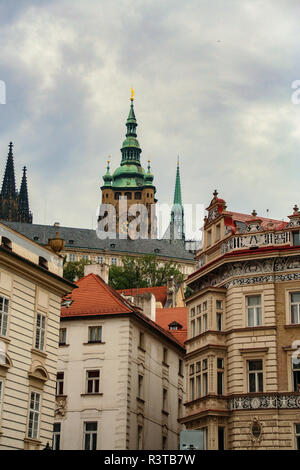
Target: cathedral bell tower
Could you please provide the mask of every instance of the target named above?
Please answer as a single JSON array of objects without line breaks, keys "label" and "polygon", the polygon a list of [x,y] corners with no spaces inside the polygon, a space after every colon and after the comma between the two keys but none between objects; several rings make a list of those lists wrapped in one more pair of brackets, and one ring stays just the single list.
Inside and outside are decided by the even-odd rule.
[{"label": "cathedral bell tower", "polygon": [[[156,233],[155,226],[155,205],[157,201],[155,198],[156,189],[153,183],[154,176],[151,172],[150,163],[149,159],[147,173],[141,165],[140,159],[141,149],[137,137],[136,129],[138,124],[136,120],[133,103],[134,97],[134,93],[132,89],[130,109],[126,124],[127,131],[125,140],[123,142],[121,150],[122,156],[120,166],[115,170],[113,174],[110,173],[110,160],[108,160],[107,169],[106,173],[103,177],[104,183],[101,188],[102,192],[102,204],[112,204],[116,211],[116,224],[117,238],[120,233],[125,234],[130,237],[130,229],[128,232],[128,224],[139,216],[139,211],[132,215],[124,215],[124,198],[126,198],[127,206],[128,211],[133,204],[142,204],[147,210],[147,232],[149,237],[151,233]],[[141,227],[137,225],[137,232],[141,231]]]}]

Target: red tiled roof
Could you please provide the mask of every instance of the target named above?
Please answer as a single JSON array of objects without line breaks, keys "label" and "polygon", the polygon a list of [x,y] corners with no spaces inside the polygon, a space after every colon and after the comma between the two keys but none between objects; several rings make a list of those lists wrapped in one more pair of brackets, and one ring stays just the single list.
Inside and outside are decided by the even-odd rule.
[{"label": "red tiled roof", "polygon": [[109,286],[98,276],[92,273],[76,281],[77,288],[63,300],[72,300],[70,307],[61,307],[61,318],[66,317],[86,315],[99,315],[124,313],[128,313],[136,310],[134,306],[132,306],[115,291]]},{"label": "red tiled roof", "polygon": [[63,301],[68,300],[72,301],[69,307],[65,306],[61,307],[61,318],[67,318],[97,315],[127,314],[131,313],[137,317],[173,342],[184,348],[183,342],[169,332],[168,329],[164,329],[160,324],[153,321],[148,317],[142,313],[141,309],[133,305],[121,296],[118,292],[108,285],[97,275],[92,273],[75,282],[78,288],[73,290],[71,293],[64,297]]},{"label": "red tiled roof", "polygon": [[151,293],[155,296],[156,300],[156,302],[160,302],[164,306],[166,302],[167,298],[167,286],[165,285],[166,286],[150,287],[144,288],[140,288],[122,289],[117,291],[118,293],[123,294],[127,296],[133,296],[133,297],[137,294],[142,294],[147,292]]},{"label": "red tiled roof", "polygon": [[[187,339],[187,323],[188,309],[185,307],[177,307],[173,308],[156,308],[156,322],[163,328],[168,331],[183,345],[185,340]],[[183,328],[180,330],[169,330],[169,324],[175,321],[182,325]]]},{"label": "red tiled roof", "polygon": [[[280,220],[256,216],[256,218],[261,220],[262,222],[261,224],[263,228],[267,228],[266,227],[268,223],[273,223],[274,225],[274,229],[276,230],[280,230],[286,226],[288,222],[280,221]],[[254,218],[253,217],[252,215],[235,212],[229,211],[225,211],[227,212],[223,215],[227,214],[230,215],[234,221],[244,222],[249,221]]]}]

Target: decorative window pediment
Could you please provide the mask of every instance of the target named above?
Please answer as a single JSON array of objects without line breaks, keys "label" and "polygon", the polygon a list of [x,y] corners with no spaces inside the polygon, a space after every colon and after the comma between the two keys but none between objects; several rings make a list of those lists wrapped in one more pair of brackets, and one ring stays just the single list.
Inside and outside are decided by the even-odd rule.
[{"label": "decorative window pediment", "polygon": [[40,381],[44,383],[49,380],[49,375],[46,369],[41,365],[37,365],[33,367],[32,367],[30,371],[28,373],[29,378],[35,379]]},{"label": "decorative window pediment", "polygon": [[12,360],[10,358],[8,354],[1,351],[0,352],[0,368],[4,368],[7,369],[13,366]]}]

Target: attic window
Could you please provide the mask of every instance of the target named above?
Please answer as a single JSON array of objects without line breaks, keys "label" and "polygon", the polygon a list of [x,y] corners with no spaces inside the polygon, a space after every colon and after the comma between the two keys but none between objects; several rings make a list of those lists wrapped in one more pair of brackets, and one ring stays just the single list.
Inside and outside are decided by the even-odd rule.
[{"label": "attic window", "polygon": [[111,248],[115,248],[115,244],[113,243],[111,244],[110,245]]},{"label": "attic window", "polygon": [[67,243],[72,244],[74,243],[74,240],[68,240],[70,241]]},{"label": "attic window", "polygon": [[39,238],[38,236],[34,236],[33,239],[34,240],[36,241],[40,239]]},{"label": "attic window", "polygon": [[48,270],[48,261],[44,258],[40,256],[39,259],[39,266],[43,267],[43,268]]},{"label": "attic window", "polygon": [[73,300],[69,299],[68,300],[64,300],[61,305],[62,307],[66,307],[69,308],[73,302]]},{"label": "attic window", "polygon": [[2,247],[3,247],[9,250],[12,250],[12,244],[11,240],[3,236],[2,237]]},{"label": "attic window", "polygon": [[161,250],[159,248],[155,248],[154,251],[156,253],[157,253]]},{"label": "attic window", "polygon": [[171,330],[180,330],[184,327],[181,324],[175,321],[173,322],[168,325],[170,331]]}]

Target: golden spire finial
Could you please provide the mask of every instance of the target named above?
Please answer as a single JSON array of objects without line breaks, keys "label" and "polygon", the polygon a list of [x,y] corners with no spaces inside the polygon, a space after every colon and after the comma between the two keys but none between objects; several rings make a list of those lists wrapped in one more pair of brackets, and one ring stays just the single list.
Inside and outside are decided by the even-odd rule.
[{"label": "golden spire finial", "polygon": [[130,99],[133,103],[135,93],[132,87],[131,90],[131,97]]}]

